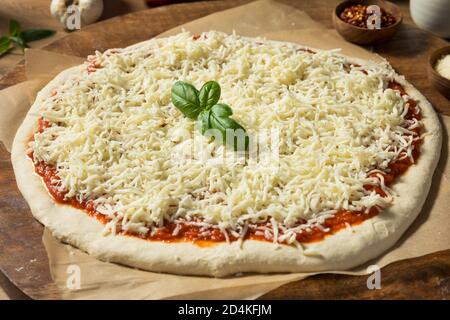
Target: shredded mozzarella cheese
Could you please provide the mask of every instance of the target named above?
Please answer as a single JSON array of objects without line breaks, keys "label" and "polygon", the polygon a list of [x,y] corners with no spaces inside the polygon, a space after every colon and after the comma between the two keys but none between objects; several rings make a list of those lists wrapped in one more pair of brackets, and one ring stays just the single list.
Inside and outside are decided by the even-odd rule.
[{"label": "shredded mozzarella cheese", "polygon": [[[411,157],[414,132],[409,131],[422,124],[404,119],[409,107],[398,92],[387,88],[387,83],[395,75],[388,65],[371,64],[363,67],[350,68],[346,58],[333,51],[307,52],[297,45],[248,38],[211,31],[195,40],[187,31],[165,39],[154,39],[142,46],[98,52],[88,59],[86,73],[74,75],[56,89],[55,95],[42,101],[41,116],[52,125],[36,135],[30,145],[35,159],[57,167],[59,189],[80,201],[93,200],[97,210],[113,221],[106,226],[113,230],[120,221],[123,230],[144,234],[164,225],[165,221],[191,221],[195,217],[201,217],[206,226],[217,226],[228,240],[231,230],[241,237],[251,223],[271,221],[272,229],[261,230],[269,239],[295,241],[294,232],[307,232],[341,209],[366,211],[375,206],[383,208],[392,201],[391,190],[384,185],[384,180],[368,175],[374,170],[386,170],[392,161],[402,155]],[[233,117],[253,136],[263,131],[278,130],[278,155],[276,163],[259,161],[254,158],[244,160],[226,147],[196,133],[195,122],[183,116],[171,102],[171,88],[176,80],[191,82],[198,88],[207,81],[216,80],[222,87],[221,101],[233,107]],[[387,197],[365,189],[365,185],[381,186]],[[209,157],[191,151],[199,147]],[[299,220],[308,222],[298,227]]]}]

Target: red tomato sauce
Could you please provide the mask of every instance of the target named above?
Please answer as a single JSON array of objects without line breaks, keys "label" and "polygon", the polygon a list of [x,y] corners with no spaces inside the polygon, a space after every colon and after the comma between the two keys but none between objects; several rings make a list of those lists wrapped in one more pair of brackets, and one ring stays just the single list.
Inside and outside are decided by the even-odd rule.
[{"label": "red tomato sauce", "polygon": [[[155,234],[151,235],[150,232],[144,235],[139,235],[121,230],[119,225],[117,232],[124,235],[133,236],[152,241],[177,242],[192,242],[200,246],[210,246],[227,240],[224,234],[217,228],[210,227],[205,235],[205,229],[198,226],[187,223],[179,223],[178,231],[175,236],[174,231],[177,227],[177,223],[169,222],[163,227],[159,228]],[[326,219],[321,228],[317,227],[312,227],[297,234],[296,238],[298,242],[305,243],[313,242],[323,240],[326,236],[334,234],[342,229],[359,224],[379,214],[382,209],[374,207],[367,213],[357,211],[341,210],[335,213],[333,217]],[[75,197],[69,198],[65,198],[66,192],[58,190],[58,184],[59,178],[55,167],[44,162],[36,162],[35,168],[36,173],[41,176],[50,194],[58,203],[70,205],[76,208],[84,210],[88,214],[105,225],[110,219],[97,211],[92,201],[79,202]],[[396,178],[402,174],[413,164],[410,158],[393,161],[389,166],[389,172],[382,173],[386,185],[388,186],[394,182]],[[256,227],[263,226],[271,227],[269,222],[263,223],[255,224],[249,227],[244,239],[249,239],[272,242],[272,239],[267,239]],[[419,111],[416,107],[418,103],[410,98],[407,102],[410,106],[407,115],[404,117],[409,120],[415,119],[420,120],[421,116]],[[403,87],[395,81],[391,81],[387,87],[399,91],[402,96],[408,95]],[[420,156],[420,146],[422,141],[419,139],[413,142],[414,147],[412,156],[415,161]],[[41,117],[38,121],[38,132],[41,132],[52,125]],[[364,186],[368,190],[373,190],[382,196],[386,196],[384,192],[379,187],[369,186]],[[238,238],[228,234],[229,241],[236,241]],[[420,134],[420,127],[412,130]],[[306,221],[299,221],[299,225],[306,223]],[[31,153],[29,158],[33,158]]]}]

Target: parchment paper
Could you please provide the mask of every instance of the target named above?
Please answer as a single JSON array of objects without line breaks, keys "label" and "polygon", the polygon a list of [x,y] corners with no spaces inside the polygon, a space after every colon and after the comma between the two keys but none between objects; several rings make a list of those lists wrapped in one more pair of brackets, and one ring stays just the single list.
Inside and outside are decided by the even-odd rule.
[{"label": "parchment paper", "polygon": [[[68,299],[254,299],[288,282],[305,278],[313,274],[244,275],[218,279],[203,277],[180,276],[148,272],[114,264],[102,262],[68,245],[63,244],[57,240],[46,230],[43,236],[43,241],[48,254],[52,276],[61,290],[61,297]],[[269,39],[297,42],[308,46],[325,49],[340,47],[345,54],[378,61],[379,57],[357,46],[345,42],[335,32],[323,28],[304,13],[289,6],[270,1],[263,0],[214,14],[165,32],[162,36],[177,33],[182,28],[196,33],[209,30],[218,30],[231,33],[234,29],[238,34],[249,36],[265,36]],[[450,117],[441,117],[445,133],[441,159],[434,176],[432,186],[424,208],[418,218],[396,245],[382,256],[366,264],[348,272],[332,272],[359,275],[367,273],[367,266],[374,264],[381,267],[395,261],[415,257],[450,248],[450,215],[447,210],[450,199],[450,185],[449,181],[450,167],[447,161],[449,144],[446,133],[450,127]],[[53,53],[41,50],[28,50],[26,53],[28,81],[0,91],[0,139],[9,150],[14,134],[31,104],[36,93],[59,71],[80,63],[83,59]]]}]

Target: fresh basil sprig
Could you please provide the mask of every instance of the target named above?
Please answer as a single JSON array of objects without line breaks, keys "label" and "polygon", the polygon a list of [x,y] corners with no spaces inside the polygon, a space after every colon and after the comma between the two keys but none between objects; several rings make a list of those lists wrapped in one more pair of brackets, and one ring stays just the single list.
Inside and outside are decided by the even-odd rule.
[{"label": "fresh basil sprig", "polygon": [[208,133],[208,130],[213,129],[218,130],[222,138],[223,142],[233,146],[235,150],[248,150],[249,139],[244,128],[240,124],[230,117],[233,113],[231,107],[222,103],[218,103],[220,98],[221,92],[220,86],[217,82],[213,81],[206,82],[199,91],[192,84],[178,80],[172,87],[172,103],[187,117],[191,119],[197,119],[199,123],[201,133],[204,135]]},{"label": "fresh basil sprig", "polygon": [[27,42],[38,40],[54,35],[55,31],[52,30],[38,29],[21,30],[21,28],[18,22],[14,20],[10,20],[9,25],[9,35],[0,37],[0,56],[5,53],[12,49],[14,44],[18,45],[23,50],[29,47]]}]

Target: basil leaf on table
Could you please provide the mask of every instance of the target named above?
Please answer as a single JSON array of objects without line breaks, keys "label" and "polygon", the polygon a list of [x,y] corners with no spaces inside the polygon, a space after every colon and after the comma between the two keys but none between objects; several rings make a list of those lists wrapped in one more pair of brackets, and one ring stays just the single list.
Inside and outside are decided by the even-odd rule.
[{"label": "basil leaf on table", "polygon": [[217,82],[213,81],[209,81],[204,84],[201,89],[199,93],[199,97],[200,107],[208,109],[215,105],[219,100],[221,94],[221,90],[220,86]]},{"label": "basil leaf on table", "polygon": [[9,31],[8,35],[0,37],[0,56],[7,52],[11,49],[15,47],[14,44],[20,47],[24,52],[24,49],[29,47],[28,42],[45,38],[54,35],[56,32],[52,30],[40,29],[36,29],[22,30],[20,24],[15,20],[9,20]]},{"label": "basil leaf on table", "polygon": [[181,81],[177,81],[172,88],[172,103],[187,117],[192,119],[196,119],[202,110],[199,101],[199,93],[197,89],[192,85],[188,83]]},{"label": "basil leaf on table", "polygon": [[24,49],[29,47],[27,43],[20,37],[9,37],[9,39],[19,45],[22,49],[23,51]]},{"label": "basil leaf on table", "polygon": [[21,32],[21,28],[19,24],[16,20],[10,20],[9,25],[9,35],[13,37],[17,37],[19,36]]},{"label": "basil leaf on table", "polygon": [[23,31],[20,33],[20,37],[26,42],[28,42],[38,40],[49,37],[55,34],[55,31],[51,30],[41,29],[31,29]]},{"label": "basil leaf on table", "polygon": [[0,38],[0,55],[4,54],[5,53],[11,49],[11,43],[10,39],[4,36]]}]

